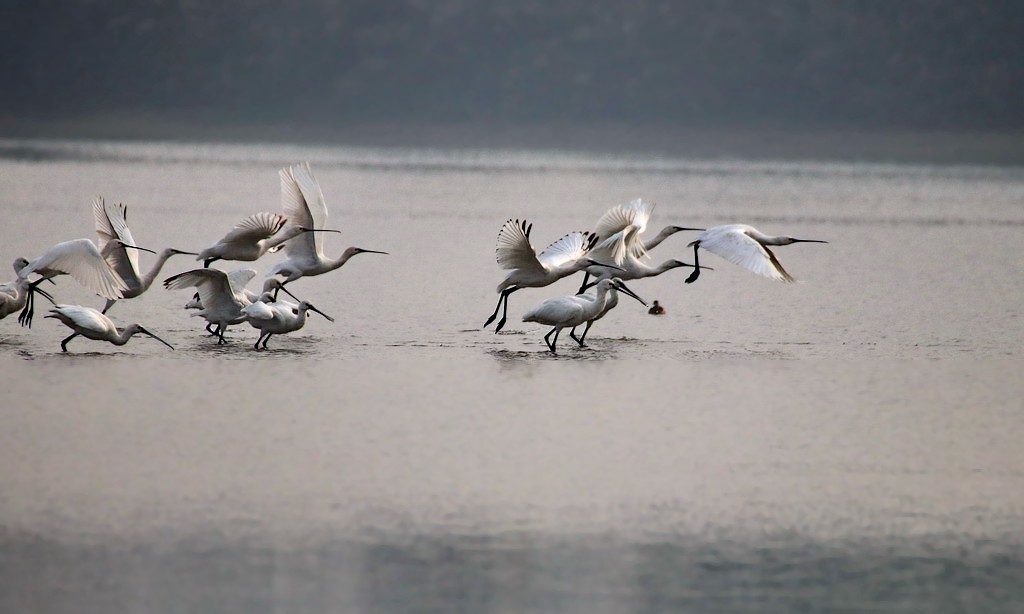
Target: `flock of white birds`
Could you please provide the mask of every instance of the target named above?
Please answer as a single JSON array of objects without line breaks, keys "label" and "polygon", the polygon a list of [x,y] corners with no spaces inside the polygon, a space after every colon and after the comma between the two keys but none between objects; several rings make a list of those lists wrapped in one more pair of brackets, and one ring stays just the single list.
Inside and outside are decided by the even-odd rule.
[{"label": "flock of white birds", "polygon": [[[93,203],[98,245],[85,238],[58,243],[35,259],[17,258],[14,263],[17,279],[0,285],[0,320],[17,311],[20,324],[31,327],[37,293],[55,305],[49,314],[74,332],[61,341],[62,352],[76,336],[122,345],[139,332],[174,348],[138,323],[119,330],[105,313],[119,300],[134,298],[148,290],[169,258],[180,253],[194,256],[205,265],[167,278],[162,285],[171,290],[195,288],[193,299],[185,306],[207,321],[206,330],[224,345],[227,326],[247,323],[260,331],[254,349],[265,349],[271,336],[301,330],[310,311],[332,319],[309,302],[294,297],[285,286],[299,278],[324,274],[340,267],[358,253],[387,253],[350,246],[336,259],[325,257],[320,233],[339,231],[326,228],[328,214],[322,190],[307,162],[280,169],[282,214],[263,212],[245,218],[217,242],[198,253],[166,248],[146,275],[139,272],[138,250],[154,252],[136,245],[126,221],[126,207],[96,198]],[[570,328],[570,336],[583,348],[589,328],[617,305],[619,292],[647,304],[623,283],[629,280],[655,276],[678,267],[694,268],[685,283],[694,282],[700,274],[699,247],[762,276],[779,281],[794,281],[768,247],[816,240],[766,235],[747,225],[733,224],[704,229],[668,226],[649,240],[642,239],[654,205],[639,199],[611,208],[600,219],[593,231],[570,232],[539,253],[530,244],[531,223],[509,219],[502,227],[497,238],[497,263],[509,272],[497,288],[499,301],[485,328],[502,313],[494,332],[500,331],[506,322],[509,296],[522,288],[544,287],[581,270],[586,275],[576,295],[548,299],[527,312],[522,320],[552,326],[543,340],[554,354],[561,329]],[[65,274],[107,301],[102,311],[79,305],[58,304],[39,284]],[[270,271],[259,294],[245,288],[257,272],[248,268],[227,272],[209,267],[216,260],[251,261],[283,249],[288,257]],[[657,266],[648,265],[649,251],[680,230],[701,232],[689,245],[694,251],[694,264],[671,259]],[[282,290],[298,303],[277,299]],[[656,303],[650,313],[664,313]],[[586,325],[577,338],[576,326]]]}]

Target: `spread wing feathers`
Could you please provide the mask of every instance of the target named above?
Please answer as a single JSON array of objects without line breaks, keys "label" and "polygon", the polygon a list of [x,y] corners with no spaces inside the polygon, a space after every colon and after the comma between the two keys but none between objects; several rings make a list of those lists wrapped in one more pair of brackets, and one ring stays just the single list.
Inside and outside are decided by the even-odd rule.
[{"label": "spread wing feathers", "polygon": [[621,264],[628,252],[637,258],[643,258],[648,255],[640,236],[645,230],[655,205],[638,198],[625,205],[619,205],[610,209],[599,220],[595,229],[595,234],[606,238],[597,246],[608,254],[615,264]]},{"label": "spread wing feathers", "polygon": [[139,287],[139,256],[137,250],[120,247],[106,247],[112,239],[117,239],[129,245],[136,245],[126,221],[126,205],[119,203],[106,204],[102,197],[96,196],[93,201],[93,210],[95,221],[95,226],[99,241],[98,247],[101,253],[107,251],[105,258],[110,267],[124,280],[129,287]]},{"label": "spread wing feathers", "polygon": [[112,299],[121,299],[127,286],[117,273],[110,268],[92,241],[83,238],[56,244],[41,256],[32,261],[18,273],[19,277],[27,277],[34,272],[47,270],[68,274],[84,287],[105,298]]},{"label": "spread wing feathers", "polygon": [[758,275],[779,281],[791,282],[795,280],[787,273],[770,250],[741,231],[737,231],[716,235],[709,238],[700,240],[699,246],[713,253]]},{"label": "spread wing feathers", "polygon": [[574,231],[555,241],[537,256],[538,261],[548,270],[573,263],[585,256],[598,240],[598,235],[585,231]]},{"label": "spread wing feathers", "polygon": [[533,226],[526,221],[508,219],[500,230],[497,238],[496,253],[496,259],[499,266],[503,269],[515,269],[540,273],[544,272],[543,266],[538,260],[536,252],[530,243],[529,238]]},{"label": "spread wing feathers", "polygon": [[227,274],[217,269],[204,268],[191,270],[171,277],[164,281],[164,285],[167,289],[175,290],[193,287],[197,288],[203,308],[206,313],[222,313],[239,309],[240,301],[231,285]]},{"label": "spread wing feathers", "polygon": [[267,212],[260,212],[244,219],[240,222],[221,240],[225,243],[234,243],[246,245],[250,245],[271,237],[279,231],[285,224],[287,220],[283,215]]},{"label": "spread wing feathers", "polygon": [[116,327],[111,320],[97,310],[77,305],[59,304],[49,311],[69,326],[74,326],[97,332],[111,331],[117,333]]},{"label": "spread wing feathers", "polygon": [[[282,209],[289,220],[291,224],[308,228],[325,228],[328,216],[325,200],[319,184],[313,175],[308,162],[280,169],[279,173],[280,177]],[[321,233],[303,233],[287,241],[285,248],[289,257],[317,255],[321,260],[324,256]]]},{"label": "spread wing feathers", "polygon": [[241,269],[237,269],[227,273],[228,280],[233,292],[238,293],[243,291],[247,285],[255,276],[257,272],[253,269],[249,268],[245,268]]}]

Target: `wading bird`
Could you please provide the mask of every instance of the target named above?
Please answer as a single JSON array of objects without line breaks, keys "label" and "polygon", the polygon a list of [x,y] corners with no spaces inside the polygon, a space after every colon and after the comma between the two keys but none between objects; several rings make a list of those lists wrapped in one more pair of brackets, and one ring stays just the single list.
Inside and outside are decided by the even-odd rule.
[{"label": "wading bird", "polygon": [[[769,236],[748,225],[732,224],[713,227],[700,234],[689,246],[694,248],[695,266],[699,264],[698,248],[702,248],[754,273],[778,281],[793,282],[794,278],[786,272],[768,246],[781,246],[796,243],[829,243],[822,240],[800,239],[784,236]],[[700,268],[696,268],[684,282],[692,283],[699,277]]]},{"label": "wading bird", "polygon": [[667,226],[651,239],[645,241],[640,237],[645,230],[655,205],[639,198],[627,204],[621,204],[611,208],[600,218],[595,228],[595,234],[604,238],[590,253],[591,257],[602,262],[609,262],[624,268],[622,274],[599,268],[587,268],[579,292],[583,292],[594,284],[587,284],[590,276],[600,278],[614,275],[624,280],[629,280],[658,275],[673,268],[690,265],[677,260],[667,261],[658,267],[651,267],[644,262],[648,256],[648,252],[670,236],[681,231],[701,231],[705,229],[676,226]]},{"label": "wading bird", "polygon": [[93,340],[106,341],[119,346],[124,345],[134,334],[141,333],[147,335],[159,341],[173,350],[173,346],[136,323],[131,324],[120,332],[109,318],[97,310],[92,308],[75,305],[55,305],[55,307],[46,318],[55,318],[76,332],[61,341],[62,352],[67,352],[67,343],[79,335]]},{"label": "wading bird", "polygon": [[[169,248],[164,249],[158,256],[157,261],[145,276],[140,276],[137,250],[126,247],[135,243],[126,221],[127,207],[120,203],[107,205],[102,197],[96,197],[93,202],[93,210],[100,251],[105,254],[105,260],[124,282],[126,286],[122,298],[127,299],[137,297],[149,289],[167,260],[176,254],[197,255],[196,253]],[[117,300],[109,297],[101,313],[106,313]]]},{"label": "wading bird", "polygon": [[[606,278],[598,282],[594,295],[587,294],[559,297],[546,300],[523,316],[523,322],[534,322],[554,327],[543,337],[551,353],[556,353],[557,339],[561,329],[575,327],[598,317],[605,308],[608,300],[608,294],[613,288],[634,298],[646,306],[646,302],[626,287],[624,283],[616,278]],[[554,333],[554,340],[548,339]],[[578,338],[577,343],[584,344]]]},{"label": "wading bird", "polygon": [[[321,187],[312,173],[309,163],[305,163],[280,169],[282,208],[289,221],[285,231],[294,226],[306,229],[321,230],[327,221],[328,213]],[[349,246],[338,259],[328,259],[323,252],[323,241],[317,234],[307,233],[291,237],[284,245],[288,258],[277,265],[270,272],[270,276],[284,276],[284,285],[302,277],[319,275],[341,268],[352,256],[363,253],[388,254],[386,252]]]},{"label": "wading bird", "polygon": [[497,288],[499,300],[494,311],[482,327],[488,326],[495,319],[504,304],[502,316],[495,328],[496,333],[502,329],[507,319],[508,298],[511,293],[527,287],[544,287],[590,266],[622,270],[619,266],[605,264],[588,257],[588,253],[600,238],[586,231],[576,231],[567,234],[550,245],[538,255],[528,240],[533,226],[525,221],[508,219],[500,230],[497,238],[496,257],[498,265],[509,272]]},{"label": "wading bird", "polygon": [[32,303],[35,292],[40,294],[53,303],[52,296],[37,287],[44,279],[31,282],[24,278],[20,278],[14,281],[0,284],[0,320],[16,311],[21,310],[18,321],[22,326],[31,327],[34,311]]},{"label": "wading bird", "polygon": [[[216,330],[211,333],[218,337],[218,344],[225,344],[224,333],[228,326],[242,323],[247,319],[242,310],[253,302],[246,293],[245,289],[232,284],[229,274],[217,269],[202,268],[184,272],[166,279],[163,283],[167,289],[174,290],[197,287],[200,305],[198,312],[191,316],[205,318],[210,325],[216,325]],[[283,288],[279,280],[271,278],[264,281],[263,293],[267,294]]]},{"label": "wading bird", "polygon": [[258,351],[262,348],[267,350],[267,343],[272,335],[289,333],[300,329],[305,325],[307,311],[312,311],[321,315],[329,321],[334,322],[334,318],[322,312],[307,301],[301,301],[297,304],[285,301],[268,301],[269,294],[264,294],[260,301],[255,302],[243,309],[251,326],[260,330],[260,335],[253,347]]}]

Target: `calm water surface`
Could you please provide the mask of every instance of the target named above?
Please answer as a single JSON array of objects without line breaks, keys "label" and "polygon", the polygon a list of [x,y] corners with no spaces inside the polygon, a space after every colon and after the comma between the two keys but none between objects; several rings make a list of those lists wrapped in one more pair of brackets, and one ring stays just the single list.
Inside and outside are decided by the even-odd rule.
[{"label": "calm water surface", "polygon": [[[59,240],[93,236],[90,200],[96,194],[127,203],[134,237],[143,247],[200,250],[252,212],[279,209],[277,167],[309,158],[324,190],[337,234],[325,239],[330,257],[353,245],[391,253],[358,256],[339,271],[289,286],[338,321],[312,317],[300,332],[271,339],[269,353],[252,352],[256,330],[235,326],[228,347],[217,347],[182,307],[191,295],[157,287],[109,312],[119,326],[137,320],[175,345],[176,352],[143,337],[121,347],[75,339],[64,356],[58,344],[70,331],[40,315],[31,331],[0,320],[0,377],[5,388],[0,433],[0,612],[775,612],[779,611],[1018,612],[1024,605],[1024,326],[1024,171],[1019,168],[689,160],[562,153],[7,141],[0,141],[0,261],[35,256]],[[531,219],[537,248],[572,230],[590,228],[607,208],[639,196],[658,202],[651,228],[747,222],[767,232],[830,240],[830,245],[792,245],[775,252],[799,284],[773,284],[708,255],[715,270],[686,286],[684,270],[629,284],[647,300],[659,299],[669,312],[658,318],[625,301],[592,329],[586,350],[562,339],[557,357],[545,352],[542,327],[519,322],[519,315],[545,298],[574,292],[579,278],[511,295],[508,332],[481,331],[502,275],[492,259],[497,228],[511,216]],[[653,260],[693,259],[683,232],[653,251]],[[60,302],[103,305],[65,277],[52,289]],[[159,280],[197,265],[188,256],[171,258]],[[253,263],[263,276],[282,255]]]}]

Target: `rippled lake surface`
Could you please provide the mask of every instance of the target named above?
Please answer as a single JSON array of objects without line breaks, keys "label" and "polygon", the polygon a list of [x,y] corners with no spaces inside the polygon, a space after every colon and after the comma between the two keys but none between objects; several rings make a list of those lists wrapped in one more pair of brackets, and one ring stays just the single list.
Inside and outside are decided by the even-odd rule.
[{"label": "rippled lake surface", "polygon": [[[174,344],[174,351],[142,336],[121,347],[76,338],[63,355],[58,344],[71,332],[40,312],[31,330],[0,320],[0,612],[777,612],[781,611],[1018,612],[1024,607],[1024,240],[1024,168],[703,160],[530,151],[393,149],[0,140],[0,261],[36,256],[58,241],[94,236],[90,203],[94,195],[127,203],[134,238],[144,247],[200,250],[252,212],[279,210],[278,167],[309,159],[324,191],[336,234],[324,240],[329,257],[352,245],[391,253],[357,256],[338,271],[288,286],[337,320],[311,317],[303,330],[271,339],[269,352],[253,352],[256,330],[238,325],[219,348],[182,306],[192,295],[158,286],[109,312],[120,327],[136,320]],[[482,330],[503,275],[494,262],[494,237],[506,218],[529,218],[538,249],[569,231],[589,229],[607,208],[640,196],[658,203],[650,229],[744,222],[763,231],[831,242],[780,247],[775,253],[800,284],[774,284],[709,255],[701,263],[716,267],[688,286],[684,269],[629,285],[668,310],[658,318],[626,301],[593,327],[583,350],[563,335],[557,357],[545,351],[543,327],[519,322],[521,314],[547,297],[574,293],[579,277],[511,295],[507,331]],[[654,261],[692,258],[690,233],[679,233],[651,252]],[[58,301],[101,307],[103,302],[63,277],[51,289]],[[284,256],[274,253],[255,263],[215,263],[225,269],[253,265],[263,276]],[[175,256],[157,279],[197,266],[189,256]]]}]

